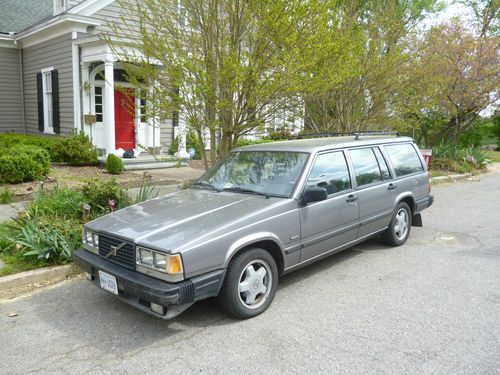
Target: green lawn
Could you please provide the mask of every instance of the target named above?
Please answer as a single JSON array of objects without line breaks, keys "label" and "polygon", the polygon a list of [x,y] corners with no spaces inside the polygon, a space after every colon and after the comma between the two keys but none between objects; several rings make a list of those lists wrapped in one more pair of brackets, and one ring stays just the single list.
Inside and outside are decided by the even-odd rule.
[{"label": "green lawn", "polygon": [[488,157],[491,161],[496,163],[500,163],[500,151],[486,151],[486,153]]}]

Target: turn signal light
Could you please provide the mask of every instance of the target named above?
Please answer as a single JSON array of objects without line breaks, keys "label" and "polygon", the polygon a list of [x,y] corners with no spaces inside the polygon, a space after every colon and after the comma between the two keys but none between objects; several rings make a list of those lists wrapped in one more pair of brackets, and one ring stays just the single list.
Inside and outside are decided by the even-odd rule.
[{"label": "turn signal light", "polygon": [[166,270],[167,274],[179,274],[183,272],[182,262],[180,254],[175,254],[173,255],[169,255],[167,259]]}]

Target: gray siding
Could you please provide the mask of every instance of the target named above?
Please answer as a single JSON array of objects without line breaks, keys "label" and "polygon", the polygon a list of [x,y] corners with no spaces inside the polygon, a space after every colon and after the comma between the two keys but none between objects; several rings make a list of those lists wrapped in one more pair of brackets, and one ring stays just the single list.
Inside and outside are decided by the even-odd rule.
[{"label": "gray siding", "polygon": [[19,50],[14,48],[0,48],[0,132],[12,131],[19,132],[23,132],[22,113],[21,86],[19,55]]},{"label": "gray siding", "polygon": [[70,134],[74,126],[74,120],[72,70],[72,45],[71,34],[67,34],[45,42],[23,49],[24,76],[25,104],[25,120],[28,133],[39,133],[38,126],[37,87],[36,76],[43,68],[52,67],[58,71],[59,83],[60,128],[62,135]]},{"label": "gray siding", "polygon": [[[138,23],[137,18],[131,16],[129,10],[123,11],[122,5],[130,4],[134,5],[135,0],[123,0],[121,1],[117,0],[95,13],[92,17],[100,21],[101,21],[101,26],[99,26],[97,30],[104,33],[110,33],[112,29],[111,29],[110,25],[116,24],[117,25],[122,25],[123,23],[121,17],[124,16],[127,20],[126,27],[121,30],[121,26],[119,31],[125,31],[128,35],[135,30],[133,29],[138,30]],[[136,31],[137,35],[140,33]]]},{"label": "gray siding", "polygon": [[164,121],[164,122],[160,128],[160,144],[164,151],[165,152],[169,151],[168,150],[168,145],[169,147],[173,140],[173,132],[172,121],[173,120],[169,119]]}]

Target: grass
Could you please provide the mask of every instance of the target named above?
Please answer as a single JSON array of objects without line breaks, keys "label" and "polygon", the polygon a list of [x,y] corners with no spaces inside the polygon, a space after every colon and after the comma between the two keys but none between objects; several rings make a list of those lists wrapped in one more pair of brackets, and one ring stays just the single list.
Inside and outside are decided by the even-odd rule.
[{"label": "grass", "polygon": [[24,257],[8,254],[4,254],[0,257],[5,264],[4,267],[0,269],[0,276],[6,276],[21,272],[27,271],[40,268],[47,266],[45,262],[38,260],[30,258]]},{"label": "grass", "polygon": [[435,170],[431,169],[430,171],[431,177],[435,177],[444,176],[452,174],[451,172],[443,170]]},{"label": "grass", "polygon": [[13,192],[9,188],[5,187],[0,191],[0,204],[8,204],[12,202],[13,200]]},{"label": "grass", "polygon": [[500,163],[500,151],[485,151],[487,158],[493,162],[498,163]]}]

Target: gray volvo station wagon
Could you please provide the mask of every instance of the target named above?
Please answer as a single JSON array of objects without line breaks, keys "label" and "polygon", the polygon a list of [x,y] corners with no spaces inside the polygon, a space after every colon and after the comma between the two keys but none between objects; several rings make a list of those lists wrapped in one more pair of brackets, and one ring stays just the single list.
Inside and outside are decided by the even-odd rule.
[{"label": "gray volvo station wagon", "polygon": [[85,224],[82,249],[74,253],[74,260],[87,274],[87,278],[98,286],[137,308],[163,319],[172,319],[198,300],[217,296],[224,310],[238,318],[251,318],[265,311],[272,302],[281,276],[377,235],[381,236],[388,245],[397,246],[404,244],[408,238],[411,226],[422,226],[421,211],[433,204],[428,174],[421,154],[413,140],[405,137],[356,134],[352,136],[305,139],[255,145],[235,149],[225,160],[208,170],[191,188],[163,196],[117,211]]}]

